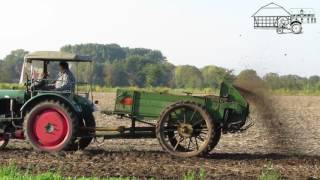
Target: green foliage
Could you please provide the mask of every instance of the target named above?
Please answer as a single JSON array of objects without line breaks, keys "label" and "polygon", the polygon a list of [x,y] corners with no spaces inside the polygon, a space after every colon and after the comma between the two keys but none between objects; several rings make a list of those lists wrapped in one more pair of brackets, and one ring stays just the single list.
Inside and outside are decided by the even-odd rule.
[{"label": "green foliage", "polygon": [[168,86],[166,87],[170,86],[170,82],[172,78],[173,74],[173,70],[174,68],[171,64],[167,63],[163,64],[154,64],[146,65],[146,68],[145,66],[144,70],[146,77],[146,86],[149,87],[154,87],[161,86],[161,87]]},{"label": "green foliage", "polygon": [[184,178],[182,179],[187,180],[196,180],[196,175],[194,171],[188,171],[184,176]]},{"label": "green foliage", "polygon": [[5,166],[0,168],[0,180],[136,180],[139,178],[131,177],[108,177],[104,178],[94,177],[64,177],[56,173],[48,172],[42,174],[34,175],[28,172],[30,171],[28,170],[25,172],[20,171],[14,164],[10,164],[9,166]]},{"label": "green foliage", "polygon": [[304,83],[307,83],[307,79],[305,78],[300,77],[296,75],[285,75],[280,77],[281,81],[281,87],[285,87],[291,90],[303,90],[306,84]]},{"label": "green foliage", "polygon": [[124,86],[129,86],[128,77],[124,64],[117,62],[114,63],[105,65],[105,85],[108,86],[112,87],[119,86],[123,87]]},{"label": "green foliage", "polygon": [[104,45],[100,44],[83,44],[79,45],[68,45],[61,48],[61,51],[76,53],[90,56],[94,60],[93,75],[93,83],[100,85],[107,85],[112,87],[117,86],[136,86],[140,87],[151,86],[160,86],[167,85],[171,78],[170,73],[165,64],[165,58],[160,51],[141,48],[136,48],[132,49],[128,48],[123,48],[116,44],[108,44]]},{"label": "green foliage", "polygon": [[285,75],[281,76],[275,73],[267,73],[263,78],[268,88],[276,92],[282,92],[282,93],[286,92],[290,93],[299,92],[303,92],[306,94],[314,94],[320,91],[320,77],[318,76],[312,76],[308,78],[301,77],[296,75]]},{"label": "green foliage", "polygon": [[105,44],[107,45],[99,44],[93,44],[89,43],[91,44],[70,45],[63,46],[60,51],[76,53],[78,54],[91,56],[90,57],[97,63],[111,63],[115,61],[119,61],[125,59],[127,54],[126,49],[119,46],[120,45],[114,44]]},{"label": "green foliage", "polygon": [[201,168],[199,172],[199,174],[200,180],[205,180],[206,178],[206,171],[205,170]]},{"label": "green foliage", "polygon": [[175,84],[177,88],[202,88],[203,86],[203,77],[199,69],[194,66],[186,65],[183,66],[178,66],[177,68],[176,66],[174,80],[175,78]]},{"label": "green foliage", "polygon": [[236,80],[242,82],[240,81],[247,82],[261,82],[261,78],[258,76],[256,71],[251,69],[248,69],[241,71],[236,78]]},{"label": "green foliage", "polygon": [[197,174],[195,171],[188,171],[183,177],[184,180],[206,180],[207,178],[206,179],[206,174],[205,170],[201,168]]},{"label": "green foliage", "polygon": [[314,89],[319,89],[320,87],[320,77],[316,75],[309,77],[308,82],[307,82],[309,86],[309,88]]},{"label": "green foliage", "polygon": [[28,52],[21,49],[20,49],[12,51],[9,55],[8,55],[4,58],[0,65],[0,72],[2,72],[1,76],[0,77],[0,82],[7,82],[9,83],[18,82],[20,77],[20,74],[22,67],[24,57]]},{"label": "green foliage", "polygon": [[276,73],[270,73],[266,74],[263,78],[266,83],[266,84],[268,87],[269,88],[273,90],[281,88],[281,83],[280,76]]},{"label": "green foliage", "polygon": [[274,168],[272,163],[270,161],[269,164],[263,168],[261,174],[258,178],[258,180],[276,180],[280,179],[280,172]]},{"label": "green foliage", "polygon": [[201,70],[204,82],[205,87],[220,88],[220,84],[223,82],[233,82],[235,78],[236,77],[232,74],[233,72],[234,71],[223,68],[211,65],[203,68]]},{"label": "green foliage", "polygon": [[125,60],[125,68],[128,75],[128,82],[130,86],[134,86],[143,87],[144,84],[146,80],[146,76],[144,71],[142,70],[149,62],[148,60],[140,56],[132,56]]},{"label": "green foliage", "polygon": [[162,86],[168,86],[172,76],[173,69],[173,65],[170,64],[164,61],[154,62],[154,60],[145,57],[139,56],[130,56],[122,62],[118,62],[111,64],[105,65],[105,84],[112,87],[117,86],[129,86],[146,87],[153,86],[151,87]]},{"label": "green foliage", "polygon": [[[212,65],[199,69],[197,67],[188,65],[180,66],[175,66],[166,61],[166,57],[160,51],[143,48],[134,48],[122,47],[116,44],[79,44],[77,45],[67,45],[62,47],[60,51],[70,52],[90,56],[93,60],[93,73],[92,77],[88,77],[87,64],[72,64],[72,69],[76,74],[78,82],[88,82],[91,78],[98,91],[102,91],[111,87],[126,87],[130,86],[144,88],[156,87],[181,88],[197,89],[210,88],[214,91],[220,88],[220,83],[224,81],[232,83],[251,82],[250,87],[254,84],[258,87],[268,88],[273,92],[280,94],[291,94],[318,95],[320,91],[320,76],[312,76],[308,78],[302,77],[295,75],[280,75],[276,73],[268,73],[261,79],[254,70],[244,70],[235,76],[232,70]],[[16,83],[19,81],[23,58],[28,52],[21,49],[13,51],[2,60],[0,60],[0,70],[2,73],[0,77],[0,82],[7,83]],[[54,79],[58,73],[58,69],[56,63],[50,63],[48,69],[50,74],[50,78]]]}]

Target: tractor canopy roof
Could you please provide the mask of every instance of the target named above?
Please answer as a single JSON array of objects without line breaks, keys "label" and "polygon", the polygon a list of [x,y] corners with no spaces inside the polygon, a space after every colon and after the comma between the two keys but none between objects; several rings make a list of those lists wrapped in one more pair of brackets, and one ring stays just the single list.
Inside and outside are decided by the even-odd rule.
[{"label": "tractor canopy roof", "polygon": [[81,62],[92,62],[92,61],[89,56],[84,56],[72,53],[55,51],[35,51],[37,52],[29,53],[29,54],[25,56],[25,60],[29,62],[34,61],[32,60],[50,61],[62,61]]}]

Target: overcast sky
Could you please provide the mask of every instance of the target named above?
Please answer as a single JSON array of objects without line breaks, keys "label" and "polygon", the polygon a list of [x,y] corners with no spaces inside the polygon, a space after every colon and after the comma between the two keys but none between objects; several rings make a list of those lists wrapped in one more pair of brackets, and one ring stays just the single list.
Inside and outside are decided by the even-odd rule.
[{"label": "overcast sky", "polygon": [[[251,15],[262,6],[271,2],[267,0],[145,0],[1,0],[0,5],[0,58],[2,58],[12,50],[22,48],[29,51],[42,50],[57,50],[65,44],[92,43],[100,43],[104,44],[115,43],[127,47],[143,47],[161,50],[171,63],[176,65],[189,64],[194,65],[200,68],[211,64],[233,69],[237,72],[245,68],[251,68],[257,70],[260,75],[270,72],[275,72],[281,74],[298,74],[303,76],[320,75],[320,24],[304,25],[304,33],[299,35],[290,34],[278,35],[275,30],[254,30]],[[275,2],[287,8],[314,8],[319,15],[320,0],[279,0]]]}]

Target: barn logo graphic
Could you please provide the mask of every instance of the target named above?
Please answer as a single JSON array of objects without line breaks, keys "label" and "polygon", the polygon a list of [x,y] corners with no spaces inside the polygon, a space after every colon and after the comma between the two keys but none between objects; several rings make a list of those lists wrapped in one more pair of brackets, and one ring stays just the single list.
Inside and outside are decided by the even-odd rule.
[{"label": "barn logo graphic", "polygon": [[310,23],[310,24],[318,22],[317,21],[315,13],[313,9],[299,8],[293,8],[288,10],[281,6],[275,3],[270,3],[260,8],[257,12],[255,12],[252,16],[254,20],[254,29],[275,29],[278,34],[290,33],[299,34],[303,33],[303,24]]}]

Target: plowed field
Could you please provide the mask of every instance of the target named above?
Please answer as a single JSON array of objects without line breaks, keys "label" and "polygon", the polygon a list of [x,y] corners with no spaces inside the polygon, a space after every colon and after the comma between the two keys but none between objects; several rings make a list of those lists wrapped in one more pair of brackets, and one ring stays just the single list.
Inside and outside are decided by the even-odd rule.
[{"label": "plowed field", "polygon": [[[2,165],[14,162],[22,169],[28,169],[34,172],[58,171],[67,176],[134,176],[143,179],[154,177],[158,179],[181,179],[185,173],[191,170],[198,171],[204,168],[208,179],[256,179],[261,173],[262,168],[271,162],[274,168],[280,171],[281,176],[285,179],[315,179],[320,177],[320,123],[320,97],[284,96],[280,97],[273,97],[273,108],[277,116],[269,119],[261,118],[255,106],[251,106],[251,120],[256,124],[243,134],[224,134],[219,144],[207,157],[198,157],[186,159],[172,157],[162,150],[156,139],[147,139],[129,140],[117,139],[94,143],[84,151],[72,152],[63,152],[56,154],[39,153],[32,150],[26,142],[12,141],[6,150],[1,151],[0,156]],[[108,116],[97,113],[95,115],[99,126],[107,126],[130,125],[130,121],[112,116]],[[100,109],[113,109],[114,94],[100,93],[94,96],[100,101]]]}]

